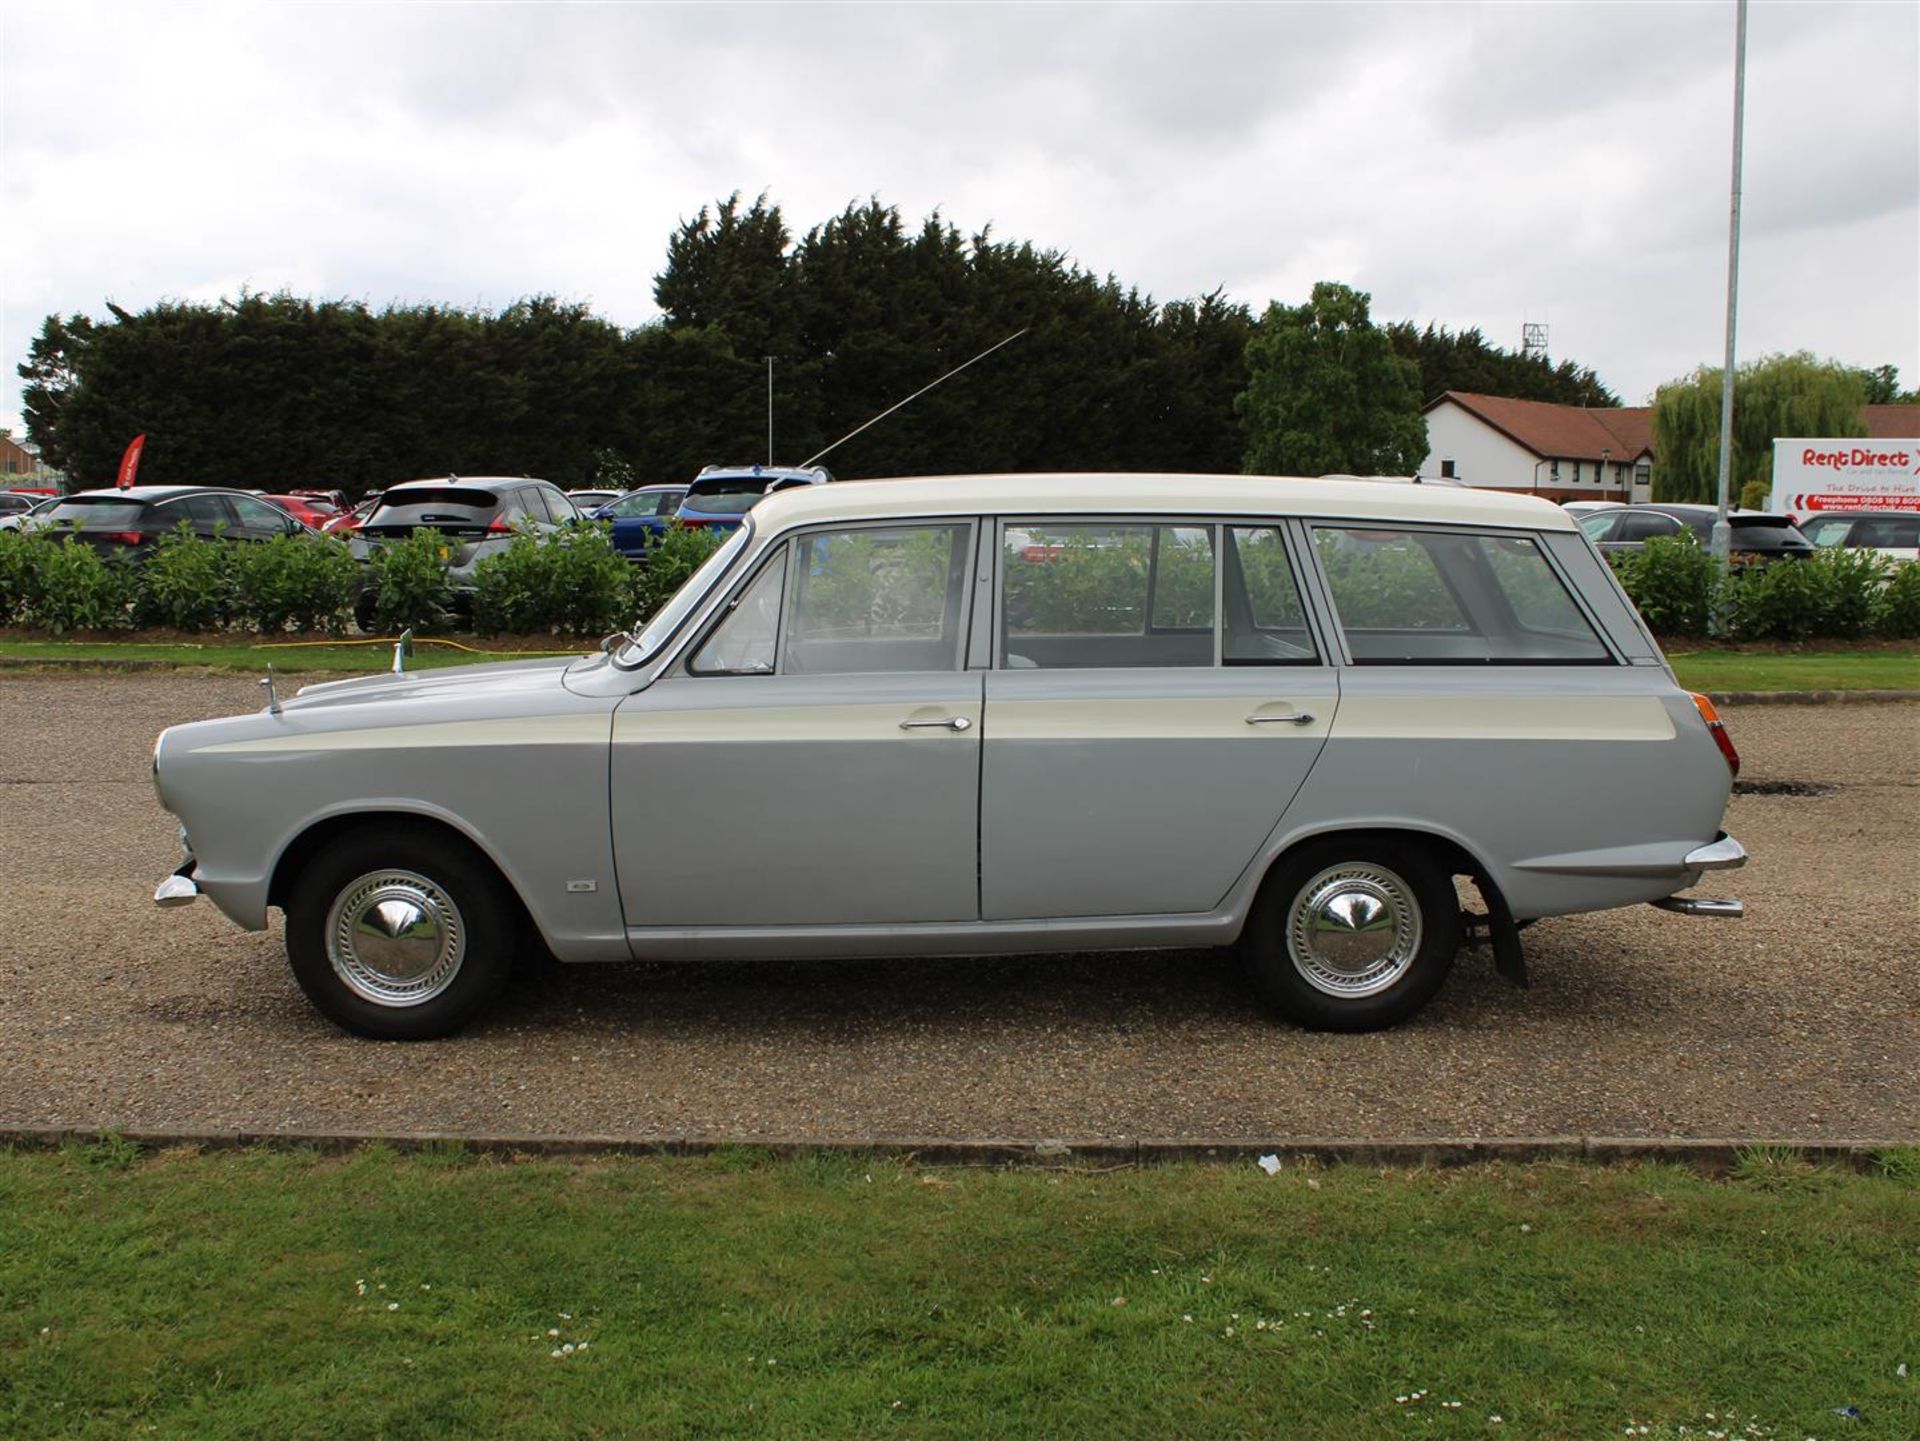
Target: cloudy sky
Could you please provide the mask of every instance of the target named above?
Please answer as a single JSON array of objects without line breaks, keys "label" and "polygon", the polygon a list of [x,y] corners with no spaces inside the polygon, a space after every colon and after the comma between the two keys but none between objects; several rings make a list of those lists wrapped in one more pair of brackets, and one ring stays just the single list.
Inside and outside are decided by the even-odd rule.
[{"label": "cloudy sky", "polygon": [[[1552,354],[1592,366],[1629,403],[1722,350],[1734,4],[1137,5],[139,4],[0,0],[3,424],[18,425],[18,365],[45,315],[259,291],[496,307],[533,292],[584,300],[621,325],[645,323],[669,230],[716,196],[767,192],[797,232],[865,197],[1055,249],[1165,300],[1223,288],[1250,305],[1300,300],[1319,277],[1370,290],[1376,316],[1473,327],[1514,346],[1526,319],[1550,324]],[[1801,348],[1920,380],[1920,4],[1757,3],[1751,5],[1740,355]]]}]

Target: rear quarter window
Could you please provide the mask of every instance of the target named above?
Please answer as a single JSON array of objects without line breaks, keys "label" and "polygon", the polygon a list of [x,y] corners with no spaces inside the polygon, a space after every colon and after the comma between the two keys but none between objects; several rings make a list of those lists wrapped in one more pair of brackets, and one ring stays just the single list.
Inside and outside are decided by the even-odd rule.
[{"label": "rear quarter window", "polygon": [[1607,664],[1612,658],[1532,535],[1388,529],[1372,527],[1314,526],[1313,535],[1349,651],[1356,664]]}]

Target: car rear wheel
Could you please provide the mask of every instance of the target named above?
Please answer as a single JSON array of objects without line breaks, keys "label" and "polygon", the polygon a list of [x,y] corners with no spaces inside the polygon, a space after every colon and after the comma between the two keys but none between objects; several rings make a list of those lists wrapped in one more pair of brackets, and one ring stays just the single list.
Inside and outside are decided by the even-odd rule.
[{"label": "car rear wheel", "polygon": [[1268,878],[1243,937],[1242,948],[1249,976],[1260,997],[1283,1019],[1310,1029],[1347,1032],[1381,1029],[1403,1022],[1428,1002],[1446,979],[1462,935],[1458,900],[1449,876],[1413,843],[1334,837],[1308,844],[1291,853]]},{"label": "car rear wheel", "polygon": [[316,854],[295,883],[287,902],[286,944],[295,979],[315,1006],[343,1029],[375,1039],[428,1039],[451,1035],[498,993],[511,964],[518,916],[496,871],[467,844],[423,828],[403,825],[349,833]]}]

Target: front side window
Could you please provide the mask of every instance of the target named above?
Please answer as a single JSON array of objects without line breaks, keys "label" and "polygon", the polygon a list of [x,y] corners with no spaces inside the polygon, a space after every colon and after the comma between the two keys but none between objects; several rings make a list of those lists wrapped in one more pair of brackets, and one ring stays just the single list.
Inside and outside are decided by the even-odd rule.
[{"label": "front side window", "polygon": [[1835,547],[1843,545],[1847,538],[1852,522],[1848,518],[1812,519],[1802,524],[1802,531],[1813,544],[1820,547]]},{"label": "front side window", "polygon": [[891,671],[954,670],[961,664],[971,526],[960,525],[868,527],[804,534],[795,540],[793,585],[780,666],[783,672],[801,674],[846,674]]},{"label": "front side window", "polygon": [[1020,521],[1004,528],[1001,559],[1001,649],[1003,666],[1010,669],[1189,666],[1211,666],[1214,656],[1215,528],[1204,525],[1161,525],[1136,523]]},{"label": "front side window", "polygon": [[[271,532],[289,532],[300,525],[290,515],[269,503],[251,497],[235,495],[224,498],[239,515],[241,524],[250,529]],[[195,500],[220,499],[215,497],[194,497]]]},{"label": "front side window", "polygon": [[1530,536],[1315,526],[1313,533],[1347,643],[1356,664],[1607,664],[1611,658],[1535,541]]}]

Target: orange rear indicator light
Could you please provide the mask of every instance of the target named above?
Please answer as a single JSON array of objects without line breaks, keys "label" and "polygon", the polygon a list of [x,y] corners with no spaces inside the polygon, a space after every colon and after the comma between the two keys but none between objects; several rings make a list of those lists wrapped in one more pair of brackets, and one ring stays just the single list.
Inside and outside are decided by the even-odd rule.
[{"label": "orange rear indicator light", "polygon": [[1713,703],[1707,696],[1697,693],[1690,693],[1691,698],[1725,760],[1733,776],[1738,777],[1741,764],[1740,757]]}]

